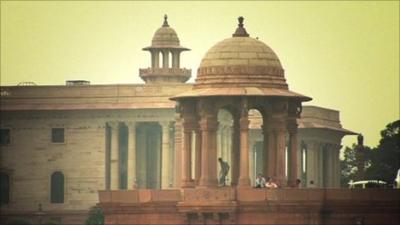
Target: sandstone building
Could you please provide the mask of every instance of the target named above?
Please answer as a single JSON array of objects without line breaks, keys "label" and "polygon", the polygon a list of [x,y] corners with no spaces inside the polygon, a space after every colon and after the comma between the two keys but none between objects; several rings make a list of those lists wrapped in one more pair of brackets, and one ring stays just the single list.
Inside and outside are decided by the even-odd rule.
[{"label": "sandstone building", "polygon": [[[65,86],[53,85],[1,86],[0,160],[1,190],[1,224],[5,224],[11,217],[26,217],[36,221],[42,217],[57,220],[64,224],[81,224],[89,208],[99,202],[97,190],[154,189],[175,189],[182,186],[182,172],[187,166],[191,167],[190,173],[186,174],[190,180],[199,178],[200,171],[195,165],[200,156],[195,152],[197,141],[195,131],[190,133],[191,145],[190,160],[186,165],[182,165],[183,133],[182,120],[179,116],[180,106],[169,98],[191,92],[194,85],[186,82],[191,76],[191,69],[181,68],[180,61],[181,53],[190,49],[181,46],[176,32],[169,25],[166,17],[163,24],[154,34],[151,46],[142,49],[151,53],[151,67],[139,70],[139,75],[146,84],[93,85],[86,81],[67,81]],[[342,136],[354,133],[341,127],[338,111],[315,106],[300,106],[301,117],[293,122],[298,124],[295,173],[291,166],[283,168],[280,179],[282,186],[286,186],[285,180],[289,177],[302,179],[302,187],[307,187],[312,180],[317,187],[326,188],[340,187],[339,166],[339,154]],[[223,49],[235,47],[233,43],[211,50],[203,59],[202,66],[210,65],[225,66],[240,64],[242,60],[248,60],[254,55],[263,59],[254,60],[255,65],[260,65],[267,59],[267,65],[281,66],[278,58],[268,46],[266,51],[253,43],[246,46],[247,52],[237,49]],[[216,140],[216,154],[233,166],[228,175],[228,186],[237,186],[239,169],[234,166],[238,156],[232,149],[238,147],[232,136],[235,132],[233,115],[227,110],[222,109],[217,112],[218,126]],[[267,153],[264,149],[262,112],[254,109],[249,111],[248,172],[249,181],[253,185],[256,174],[260,172],[265,173]],[[286,147],[282,160],[290,161],[289,133],[284,133],[281,140]],[[283,75],[278,82],[286,83]],[[198,77],[197,82],[209,82]],[[212,73],[215,71],[203,71],[199,73]],[[304,96],[304,101],[311,99]]]}]

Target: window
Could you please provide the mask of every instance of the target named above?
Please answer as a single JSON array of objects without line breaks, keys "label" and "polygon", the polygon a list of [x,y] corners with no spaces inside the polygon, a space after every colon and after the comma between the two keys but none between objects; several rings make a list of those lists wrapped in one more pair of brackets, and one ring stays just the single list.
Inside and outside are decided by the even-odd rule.
[{"label": "window", "polygon": [[64,135],[64,128],[52,128],[52,143],[64,143],[65,140]]},{"label": "window", "polygon": [[1,205],[6,204],[10,203],[9,202],[10,183],[10,182],[8,174],[1,172],[0,175],[0,203]]},{"label": "window", "polygon": [[10,129],[0,129],[0,145],[9,145],[10,143]]},{"label": "window", "polygon": [[54,172],[51,176],[51,203],[64,203],[64,177],[63,173],[59,172]]}]

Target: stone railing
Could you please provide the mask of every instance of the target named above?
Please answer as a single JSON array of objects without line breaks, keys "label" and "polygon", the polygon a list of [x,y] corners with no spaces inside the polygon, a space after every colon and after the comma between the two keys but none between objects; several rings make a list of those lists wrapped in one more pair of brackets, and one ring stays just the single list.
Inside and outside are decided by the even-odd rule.
[{"label": "stone railing", "polygon": [[191,69],[181,68],[146,68],[144,69],[139,69],[139,75],[142,76],[179,76],[190,77],[191,75]]},{"label": "stone railing", "polygon": [[400,200],[400,189],[252,189],[238,189],[226,187],[225,188],[203,189],[167,189],[169,190],[155,189],[121,190],[117,191],[99,191],[99,201],[102,203],[134,203],[157,202],[202,201],[228,201],[251,202],[263,202],[308,201],[313,202],[336,201],[393,201]]}]

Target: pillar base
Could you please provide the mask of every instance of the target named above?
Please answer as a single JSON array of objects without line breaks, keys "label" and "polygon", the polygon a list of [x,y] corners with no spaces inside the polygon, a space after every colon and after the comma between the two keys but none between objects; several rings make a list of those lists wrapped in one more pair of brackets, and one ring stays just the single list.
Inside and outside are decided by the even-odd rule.
[{"label": "pillar base", "polygon": [[181,188],[191,188],[195,187],[194,181],[192,180],[188,181],[182,181],[181,184]]},{"label": "pillar base", "polygon": [[238,181],[237,187],[250,187],[251,185],[250,178],[239,178],[239,183]]},{"label": "pillar base", "polygon": [[198,186],[201,187],[218,187],[218,180],[216,179],[202,179],[200,178]]}]

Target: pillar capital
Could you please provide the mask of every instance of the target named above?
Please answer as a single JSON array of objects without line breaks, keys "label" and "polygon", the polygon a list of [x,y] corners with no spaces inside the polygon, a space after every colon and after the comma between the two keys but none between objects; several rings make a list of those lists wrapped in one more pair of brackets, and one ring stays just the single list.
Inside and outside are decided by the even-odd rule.
[{"label": "pillar capital", "polygon": [[200,129],[203,131],[210,131],[217,130],[218,126],[218,123],[217,118],[213,117],[208,117],[210,118],[202,118],[199,122]]},{"label": "pillar capital", "polygon": [[160,121],[158,122],[162,128],[167,128],[171,125],[171,121]]},{"label": "pillar capital", "polygon": [[136,123],[138,122],[134,121],[126,121],[125,123],[129,129],[135,128],[136,127]]},{"label": "pillar capital", "polygon": [[117,129],[119,126],[120,121],[110,121],[106,123],[113,129]]},{"label": "pillar capital", "polygon": [[287,129],[290,134],[294,134],[297,133],[298,129],[298,123],[297,125],[296,121],[292,122],[289,122],[287,126]]},{"label": "pillar capital", "polygon": [[240,129],[243,130],[243,129],[248,130],[249,128],[250,121],[247,117],[243,117],[239,119],[241,120],[239,122],[240,126]]}]

